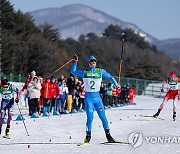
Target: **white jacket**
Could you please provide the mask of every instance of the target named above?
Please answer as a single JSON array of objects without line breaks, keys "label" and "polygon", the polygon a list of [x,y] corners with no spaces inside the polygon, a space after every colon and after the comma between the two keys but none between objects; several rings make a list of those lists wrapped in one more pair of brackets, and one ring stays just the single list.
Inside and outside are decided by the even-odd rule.
[{"label": "white jacket", "polygon": [[36,82],[32,81],[28,84],[27,89],[29,93],[28,94],[28,95],[30,99],[36,98],[40,98],[40,91],[42,87],[41,88],[41,83],[40,82]]}]

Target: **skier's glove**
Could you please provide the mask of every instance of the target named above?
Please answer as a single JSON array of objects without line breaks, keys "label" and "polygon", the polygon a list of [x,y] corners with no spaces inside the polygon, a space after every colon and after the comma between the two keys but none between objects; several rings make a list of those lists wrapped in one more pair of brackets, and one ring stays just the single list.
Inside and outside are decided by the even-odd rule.
[{"label": "skier's glove", "polygon": [[19,100],[17,97],[15,100],[15,101],[18,105]]},{"label": "skier's glove", "polygon": [[164,92],[164,89],[161,89],[161,92]]},{"label": "skier's glove", "polygon": [[78,62],[78,56],[75,54],[73,57],[73,62]]},{"label": "skier's glove", "polygon": [[116,87],[116,89],[120,89],[121,88],[119,84],[117,84]]}]

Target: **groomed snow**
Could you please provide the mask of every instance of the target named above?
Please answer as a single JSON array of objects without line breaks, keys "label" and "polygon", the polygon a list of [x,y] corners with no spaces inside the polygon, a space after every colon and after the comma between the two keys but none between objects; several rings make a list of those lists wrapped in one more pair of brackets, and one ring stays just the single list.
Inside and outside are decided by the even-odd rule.
[{"label": "groomed snow", "polygon": [[[15,121],[15,120],[19,113],[17,107],[15,107],[13,119],[10,131],[11,139],[0,138],[0,153],[7,154],[14,153],[12,154],[37,153],[60,153],[64,154],[67,153],[71,154],[75,153],[82,154],[92,154],[90,153],[99,154],[109,154],[120,153],[133,154],[137,153],[138,154],[161,154],[180,153],[180,147],[178,143],[156,143],[154,144],[145,142],[145,137],[155,137],[159,136],[164,137],[169,137],[180,136],[180,127],[179,100],[177,106],[177,118],[176,122],[172,121],[172,100],[169,101],[165,106],[164,110],[161,112],[160,117],[166,120],[162,120],[138,116],[141,115],[150,115],[154,114],[157,110],[159,106],[162,101],[162,99],[143,96],[137,96],[135,100],[138,105],[129,105],[127,106],[109,109],[106,110],[106,114],[109,121],[112,136],[118,140],[128,141],[128,135],[134,132],[137,133],[141,132],[143,135],[143,142],[140,146],[135,148],[129,145],[122,145],[118,144],[112,145],[103,145],[99,143],[106,141],[105,135],[102,126],[101,122],[98,117],[96,112],[94,112],[94,117],[92,135],[92,140],[90,145],[79,147],[75,144],[81,142],[84,140],[86,128],[85,125],[86,121],[86,117],[85,113],[78,113],[58,116],[42,117],[34,119],[29,117],[27,109],[21,109],[22,112],[25,119],[25,123],[29,132],[30,136],[27,136],[24,126],[22,121]],[[3,129],[2,134],[4,132],[6,125],[3,125]]]}]

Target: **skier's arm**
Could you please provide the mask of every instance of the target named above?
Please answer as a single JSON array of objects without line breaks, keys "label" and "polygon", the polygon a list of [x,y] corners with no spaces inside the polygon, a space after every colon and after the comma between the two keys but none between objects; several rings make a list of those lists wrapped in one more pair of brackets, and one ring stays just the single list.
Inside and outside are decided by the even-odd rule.
[{"label": "skier's arm", "polygon": [[71,69],[71,74],[72,74],[79,77],[83,77],[84,71],[85,70],[77,70],[77,62],[73,62]]},{"label": "skier's arm", "polygon": [[164,80],[162,83],[161,88],[161,92],[164,92],[164,86],[167,82],[167,80]]},{"label": "skier's arm", "polygon": [[31,76],[28,76],[24,85],[22,89],[21,90],[21,94],[26,88],[27,90],[28,83],[29,85],[30,77]]},{"label": "skier's arm", "polygon": [[15,102],[18,103],[19,101],[20,95],[20,91],[19,90],[16,86],[12,85],[12,90],[16,93],[16,97]]},{"label": "skier's arm", "polygon": [[107,79],[113,83],[116,87],[120,87],[119,86],[117,82],[114,78],[115,77],[113,77],[107,72],[103,69],[102,70],[102,77],[103,77]]},{"label": "skier's arm", "polygon": [[178,83],[180,83],[180,78],[178,78]]}]

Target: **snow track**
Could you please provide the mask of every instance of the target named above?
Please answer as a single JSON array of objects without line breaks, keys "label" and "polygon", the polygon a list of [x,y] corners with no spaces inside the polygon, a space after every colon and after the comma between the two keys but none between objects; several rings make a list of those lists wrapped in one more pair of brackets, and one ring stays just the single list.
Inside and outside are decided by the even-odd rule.
[{"label": "snow track", "polygon": [[[165,106],[159,117],[163,118],[165,120],[162,120],[138,116],[141,115],[150,115],[154,114],[157,110],[162,101],[162,99],[143,96],[137,96],[136,101],[137,105],[132,105],[121,107],[109,109],[106,110],[106,114],[108,119],[112,135],[115,139],[124,141],[128,141],[128,135],[134,132],[137,133],[141,132],[143,135],[143,143],[138,147],[134,148],[129,145],[120,145],[116,144],[112,145],[103,145],[99,143],[106,141],[105,135],[102,126],[100,119],[98,117],[96,112],[94,112],[94,116],[91,145],[80,147],[78,147],[77,144],[83,141],[85,136],[86,126],[85,127],[86,119],[86,113],[78,113],[58,116],[42,117],[33,119],[28,116],[28,109],[22,109],[23,116],[25,117],[25,122],[30,136],[27,136],[24,126],[22,121],[12,121],[10,131],[11,139],[0,138],[0,153],[6,154],[15,153],[21,154],[28,153],[66,153],[70,154],[77,153],[84,153],[88,154],[95,153],[100,154],[113,153],[117,154],[121,153],[132,154],[138,153],[157,154],[162,154],[179,153],[180,149],[180,143],[145,143],[145,137],[148,136],[156,137],[159,136],[168,136],[166,137],[180,136],[180,111],[179,100],[177,106],[177,120],[172,122],[172,101],[170,100]],[[15,109],[13,119],[15,120],[18,114],[18,110]],[[4,135],[6,125],[3,125],[2,135]]]}]

